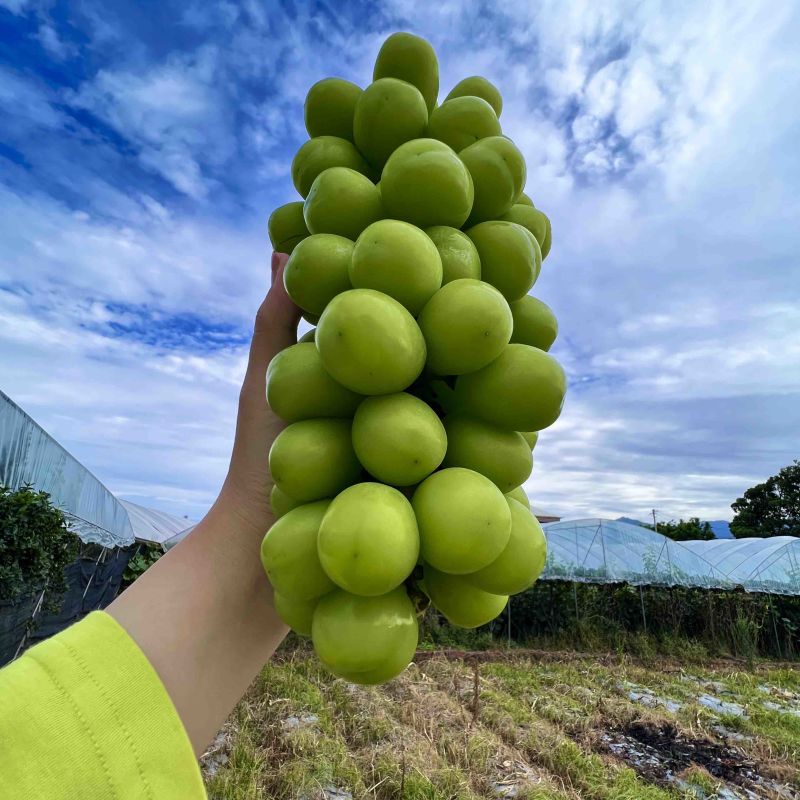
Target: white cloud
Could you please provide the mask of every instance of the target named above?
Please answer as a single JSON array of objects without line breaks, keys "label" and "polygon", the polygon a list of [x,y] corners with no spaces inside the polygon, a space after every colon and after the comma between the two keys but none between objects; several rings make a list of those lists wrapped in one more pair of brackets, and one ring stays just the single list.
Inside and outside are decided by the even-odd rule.
[{"label": "white cloud", "polygon": [[643,58],[632,65],[620,88],[616,119],[619,132],[627,138],[633,138],[639,131],[649,128],[661,119],[667,102],[652,75],[653,67]]},{"label": "white cloud", "polygon": [[586,79],[585,65],[586,57],[582,47],[578,44],[574,43],[566,49],[563,64],[558,67],[546,70],[544,74],[544,83],[556,97],[560,104],[579,94],[582,90]]},{"label": "white cloud", "polygon": [[7,114],[4,123],[12,132],[21,122],[42,128],[61,128],[64,123],[64,114],[54,108],[50,94],[46,89],[7,67],[0,67],[0,104],[7,109],[14,109],[14,114]]},{"label": "white cloud", "polygon": [[582,114],[573,120],[571,128],[573,137],[580,142],[594,139],[597,135],[600,125],[600,121],[594,116],[590,114]]},{"label": "white cloud", "polygon": [[77,49],[70,43],[68,43],[61,39],[53,23],[46,20],[40,23],[37,36],[43,47],[56,59],[61,60],[75,53]]},{"label": "white cloud", "polygon": [[188,5],[183,11],[182,22],[188,26],[200,29],[206,29],[221,24],[227,29],[235,24],[240,17],[241,11],[234,3],[224,2],[206,3],[195,2]]},{"label": "white cloud", "polygon": [[608,148],[604,144],[599,144],[585,152],[582,157],[581,162],[586,172],[592,172],[605,173],[609,171],[613,168],[614,160]]},{"label": "white cloud", "polygon": [[214,319],[243,320],[263,287],[268,272],[267,231],[218,225],[214,220],[174,218],[155,200],[145,197],[127,222],[109,220],[83,213],[74,214],[58,203],[40,196],[22,197],[0,187],[0,261],[11,281],[20,281],[35,288],[40,301],[62,293],[71,298],[94,298],[131,304],[149,304],[168,312],[189,311]]},{"label": "white cloud", "polygon": [[227,110],[217,89],[217,48],[208,45],[190,56],[177,56],[145,72],[101,70],[93,80],[83,84],[71,98],[72,104],[91,111],[112,126],[123,136],[139,147],[141,163],[162,175],[180,191],[196,199],[202,199],[210,189],[210,181],[203,174],[199,159],[214,165],[220,165],[231,155],[235,143],[225,117]]},{"label": "white cloud", "polygon": [[547,197],[565,197],[569,194],[575,176],[567,168],[567,149],[563,134],[556,124],[532,110],[528,115],[522,114],[512,106],[508,113],[503,115],[503,129],[516,143],[526,160],[528,175],[526,189],[533,199]]},{"label": "white cloud", "polygon": [[606,65],[595,73],[587,83],[584,97],[585,107],[590,114],[598,118],[603,118],[611,116],[617,104],[621,78],[624,72],[625,66],[621,60],[617,60]]},{"label": "white cloud", "polygon": [[0,0],[0,7],[4,8],[14,14],[22,14],[31,3],[31,0]]}]

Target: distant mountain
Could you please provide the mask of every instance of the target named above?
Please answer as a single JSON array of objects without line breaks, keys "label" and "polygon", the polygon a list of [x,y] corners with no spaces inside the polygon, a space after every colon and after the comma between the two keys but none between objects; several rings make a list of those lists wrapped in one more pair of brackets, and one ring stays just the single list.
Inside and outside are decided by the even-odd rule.
[{"label": "distant mountain", "polygon": [[625,523],[637,525],[642,527],[646,527],[645,523],[635,519],[623,516],[616,519],[615,521],[619,521]]},{"label": "distant mountain", "polygon": [[722,520],[718,520],[714,521],[710,521],[709,523],[716,538],[725,539],[730,539],[734,538],[730,530],[729,522]]}]

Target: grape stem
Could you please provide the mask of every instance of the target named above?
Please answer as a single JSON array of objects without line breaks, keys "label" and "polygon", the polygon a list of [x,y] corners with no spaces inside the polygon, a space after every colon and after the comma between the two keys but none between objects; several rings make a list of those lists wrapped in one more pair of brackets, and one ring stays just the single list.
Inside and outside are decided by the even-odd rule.
[{"label": "grape stem", "polygon": [[417,616],[421,618],[425,613],[430,604],[430,599],[426,593],[421,589],[418,582],[422,579],[423,575],[422,567],[418,565],[406,580],[405,583],[409,598],[413,605]]}]

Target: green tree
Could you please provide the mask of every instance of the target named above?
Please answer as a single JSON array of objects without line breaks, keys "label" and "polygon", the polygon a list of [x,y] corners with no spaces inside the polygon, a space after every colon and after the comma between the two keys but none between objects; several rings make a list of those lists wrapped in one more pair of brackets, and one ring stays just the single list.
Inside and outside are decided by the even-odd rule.
[{"label": "green tree", "polygon": [[32,490],[28,485],[15,491],[0,485],[0,599],[12,599],[46,589],[51,605],[59,600],[65,589],[64,568],[76,558],[79,550],[79,540],[68,530],[63,513],[51,504],[49,493]]},{"label": "green tree", "polygon": [[785,467],[764,482],[749,489],[731,505],[735,515],[729,526],[735,538],[755,537],[762,538],[787,535],[792,536],[800,536],[800,460],[795,460],[792,465]]},{"label": "green tree", "polygon": [[693,517],[686,520],[680,519],[679,521],[659,522],[657,528],[658,532],[676,541],[697,540],[709,540],[715,538],[709,522],[701,522],[698,517]]}]

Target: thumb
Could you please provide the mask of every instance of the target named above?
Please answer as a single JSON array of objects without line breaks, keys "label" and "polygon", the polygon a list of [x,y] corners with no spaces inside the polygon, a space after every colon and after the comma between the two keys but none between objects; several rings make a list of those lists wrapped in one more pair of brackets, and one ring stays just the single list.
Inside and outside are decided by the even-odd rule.
[{"label": "thumb", "polygon": [[289,257],[287,254],[273,251],[271,261],[271,284],[274,285],[279,272],[280,272],[282,278],[282,270],[285,266]]}]

